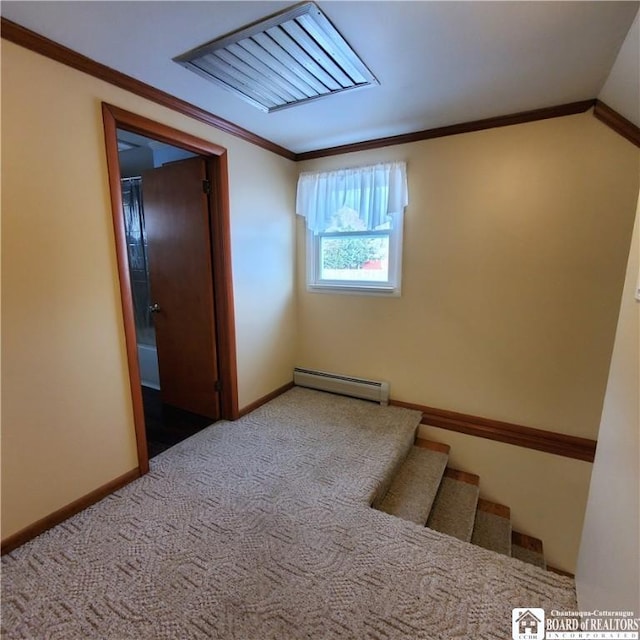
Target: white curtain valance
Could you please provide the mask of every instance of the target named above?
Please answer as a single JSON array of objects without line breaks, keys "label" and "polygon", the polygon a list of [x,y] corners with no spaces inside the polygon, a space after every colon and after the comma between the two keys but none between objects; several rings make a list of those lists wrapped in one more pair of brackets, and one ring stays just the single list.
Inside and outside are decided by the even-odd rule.
[{"label": "white curtain valance", "polygon": [[405,162],[395,162],[324,172],[307,172],[300,174],[297,188],[296,213],[306,218],[307,227],[315,233],[339,229],[343,216],[338,213],[347,209],[357,212],[360,228],[370,230],[388,226],[391,214],[402,213],[408,202],[408,194]]}]

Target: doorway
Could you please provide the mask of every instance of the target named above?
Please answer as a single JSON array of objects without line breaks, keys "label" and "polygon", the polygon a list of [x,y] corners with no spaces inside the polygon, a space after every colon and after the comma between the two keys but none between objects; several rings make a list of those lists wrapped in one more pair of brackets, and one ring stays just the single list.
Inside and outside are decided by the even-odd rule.
[{"label": "doorway", "polygon": [[237,419],[237,391],[226,162],[226,151],[221,147],[103,103],[106,146],[131,392],[140,471],[147,472],[149,458],[220,418]]},{"label": "doorway", "polygon": [[218,378],[213,297],[208,198],[203,185],[207,179],[205,159],[189,151],[117,128],[122,198],[132,294],[148,453],[151,458],[219,419],[219,392],[215,389]]}]

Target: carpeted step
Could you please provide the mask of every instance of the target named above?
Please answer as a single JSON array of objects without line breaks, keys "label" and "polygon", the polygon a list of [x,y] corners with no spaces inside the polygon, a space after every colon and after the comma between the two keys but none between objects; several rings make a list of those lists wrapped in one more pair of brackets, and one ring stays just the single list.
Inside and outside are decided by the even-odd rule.
[{"label": "carpeted step", "polygon": [[427,522],[428,527],[467,542],[471,540],[475,519],[476,510],[479,494],[479,476],[447,468],[441,483]]},{"label": "carpeted step", "polygon": [[387,493],[379,505],[379,510],[387,513],[418,524],[425,525],[433,504],[448,458],[449,446],[422,440],[417,445],[413,446],[391,483]]},{"label": "carpeted step", "polygon": [[379,510],[382,503],[388,492],[391,485],[398,473],[404,462],[414,446],[416,437],[415,432],[406,432],[402,440],[398,442],[393,454],[393,461],[388,467],[386,472],[376,488],[374,494],[371,496],[370,503],[373,508]]},{"label": "carpeted step", "polygon": [[479,476],[445,467],[450,446],[418,438],[402,463],[391,468],[387,480],[380,488],[377,499],[372,506],[391,515],[419,524],[426,524],[430,528],[503,555],[511,556],[539,567],[547,569],[541,541],[526,535],[511,530],[510,507],[479,498]]},{"label": "carpeted step", "polygon": [[539,567],[546,569],[546,562],[544,556],[542,540],[514,531],[512,534],[512,556],[520,560]]},{"label": "carpeted step", "polygon": [[511,555],[511,536],[512,532],[509,507],[480,498],[478,502],[473,533],[471,539],[472,544],[509,556]]}]

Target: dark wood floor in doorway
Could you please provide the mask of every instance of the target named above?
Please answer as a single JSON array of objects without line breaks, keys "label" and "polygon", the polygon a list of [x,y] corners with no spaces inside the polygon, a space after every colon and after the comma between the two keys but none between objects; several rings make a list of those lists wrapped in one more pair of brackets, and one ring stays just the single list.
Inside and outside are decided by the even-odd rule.
[{"label": "dark wood floor in doorway", "polygon": [[212,419],[198,415],[162,403],[161,392],[151,388],[143,386],[142,391],[144,406],[145,421],[149,459],[153,457],[212,424]]}]

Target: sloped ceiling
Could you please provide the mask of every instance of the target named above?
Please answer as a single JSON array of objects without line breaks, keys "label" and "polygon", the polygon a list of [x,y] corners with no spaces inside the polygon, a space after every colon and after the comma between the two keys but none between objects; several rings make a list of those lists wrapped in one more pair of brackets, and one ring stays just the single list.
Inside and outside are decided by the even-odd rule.
[{"label": "sloped ceiling", "polygon": [[634,22],[622,46],[608,78],[598,97],[612,108],[640,128],[640,14],[637,14]]}]

